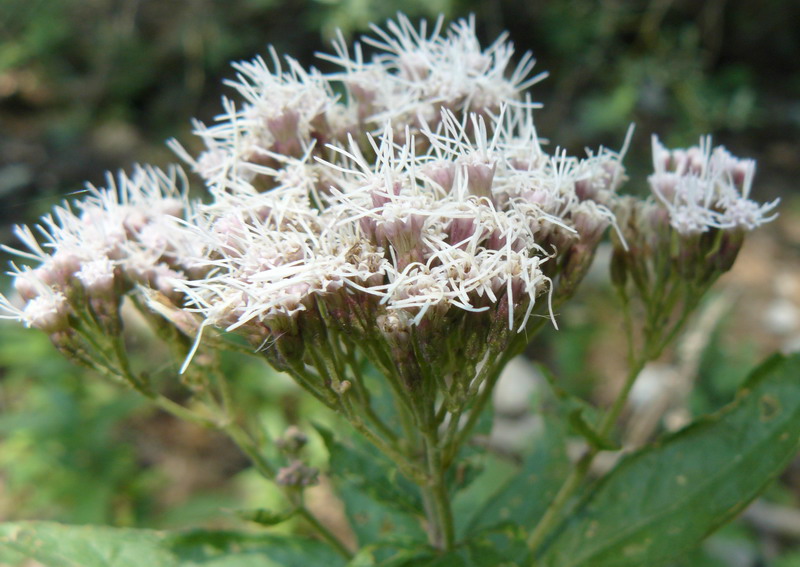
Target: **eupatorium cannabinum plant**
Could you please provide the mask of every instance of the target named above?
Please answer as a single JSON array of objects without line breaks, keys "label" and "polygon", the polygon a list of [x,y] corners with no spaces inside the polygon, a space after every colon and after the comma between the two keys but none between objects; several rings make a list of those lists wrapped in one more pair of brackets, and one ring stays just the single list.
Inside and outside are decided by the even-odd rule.
[{"label": "eupatorium cannabinum plant", "polygon": [[[733,264],[747,232],[775,218],[777,202],[761,204],[750,199],[756,163],[736,158],[704,137],[692,148],[669,150],[654,136],[650,198],[625,197],[618,192],[627,180],[621,153],[602,148],[581,158],[540,142],[528,89],[540,80],[529,53],[512,65],[513,48],[504,36],[485,49],[476,40],[474,19],[416,27],[402,16],[365,39],[371,55],[339,38],[325,59],[339,70],[326,74],[278,56],[235,64],[237,97],[223,100],[223,112],[213,125],[194,124],[207,149],[195,156],[175,141],[169,143],[193,173],[142,166],[90,189],[84,198],[56,208],[35,228],[17,227],[22,263],[13,267],[15,295],[0,298],[1,315],[45,332],[63,355],[136,390],[169,413],[225,432],[286,495],[286,509],[257,515],[262,524],[300,518],[295,527],[319,542],[288,536],[205,532],[193,535],[68,527],[42,523],[5,525],[3,542],[49,564],[111,565],[109,557],[150,553],[160,565],[187,565],[210,553],[220,565],[239,566],[257,556],[270,565],[654,565],[688,550],[758,494],[799,448],[800,392],[798,359],[774,358],[754,374],[737,402],[657,445],[629,455],[598,482],[587,483],[596,454],[617,448],[612,431],[641,368],[669,346],[712,283]],[[573,296],[607,230],[614,244],[610,275],[624,308],[629,374],[613,406],[594,413],[555,411],[517,477],[494,486],[491,476],[475,474],[475,446],[470,444],[502,370],[545,324],[557,326],[559,308]],[[321,474],[302,457],[307,434],[294,427],[276,442],[283,457],[268,459],[253,420],[242,414],[235,377],[222,374],[217,360],[225,349],[245,350],[261,357],[351,424],[353,432],[318,429],[330,453],[330,476],[344,503],[357,540],[346,544],[305,506],[304,492]],[[152,370],[134,370],[122,337],[123,303],[139,311],[174,354],[173,372],[192,396],[169,398]],[[570,464],[564,449],[568,421],[586,446],[578,460]],[[465,495],[483,482],[484,498],[467,507]],[[189,185],[204,187],[208,198],[189,199]],[[366,523],[387,522],[388,531],[365,528]],[[96,548],[90,558],[79,542]]]}]

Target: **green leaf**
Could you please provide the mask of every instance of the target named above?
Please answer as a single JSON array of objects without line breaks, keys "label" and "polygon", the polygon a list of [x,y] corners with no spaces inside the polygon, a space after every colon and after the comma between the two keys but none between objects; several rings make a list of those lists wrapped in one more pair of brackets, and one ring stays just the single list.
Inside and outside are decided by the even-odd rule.
[{"label": "green leaf", "polygon": [[175,533],[99,526],[74,526],[48,522],[21,522],[0,524],[0,546],[16,551],[49,567],[204,567],[306,567],[310,565],[324,565],[328,567],[342,567],[345,561],[324,543],[305,538],[273,535],[258,535],[226,531],[195,531]]},{"label": "green leaf", "polygon": [[541,567],[634,567],[660,564],[693,548],[710,533],[734,517],[768,485],[789,463],[800,448],[800,355],[787,358],[775,355],[753,372],[736,400],[718,413],[701,420],[655,445],[627,457],[595,487],[562,528],[551,539],[537,565]]},{"label": "green leaf", "polygon": [[[488,467],[485,473],[474,482],[474,486],[491,490],[483,492],[481,502],[474,502],[471,510],[461,510],[460,500],[456,501],[456,519],[459,533],[470,534],[504,525],[523,526],[530,526],[536,523],[557,491],[569,469],[569,462],[566,452],[565,434],[561,421],[545,416],[541,435],[534,440],[534,450],[523,460],[523,465],[517,474],[509,478],[507,474],[498,471],[496,467]],[[499,482],[504,476],[509,479],[504,483]]]},{"label": "green leaf", "polygon": [[443,552],[429,548],[422,550],[403,550],[384,561],[379,563],[351,564],[347,567],[512,567],[517,567],[521,564],[511,559],[508,552],[513,549],[516,553],[520,547],[525,548],[524,537],[517,537],[513,544],[508,541],[500,541],[495,538],[482,537],[473,538],[449,552]]},{"label": "green leaf", "polygon": [[593,447],[604,450],[616,450],[620,447],[611,440],[600,435],[597,431],[601,416],[599,411],[594,406],[572,393],[563,388],[560,384],[561,380],[557,377],[543,364],[536,364],[539,371],[546,379],[554,396],[558,412],[569,424],[575,433],[581,436]]},{"label": "green leaf", "polygon": [[347,565],[347,567],[406,567],[416,565],[431,558],[433,553],[428,546],[415,546],[407,547],[399,546],[389,543],[378,543],[361,547],[357,553]]},{"label": "green leaf", "polygon": [[253,534],[231,531],[216,531],[196,530],[194,531],[170,533],[162,541],[178,559],[178,564],[182,567],[305,567],[317,565],[328,567],[343,567],[347,562],[329,546],[319,541],[303,537],[268,534]]},{"label": "green leaf", "polygon": [[27,557],[34,559],[49,567],[136,567],[143,565],[152,565],[162,567],[178,566],[177,558],[167,549],[161,546],[162,535],[155,531],[124,529],[94,526],[73,526],[47,522],[20,522],[0,524],[0,545],[19,552]]},{"label": "green leaf", "polygon": [[345,506],[346,514],[361,545],[385,541],[402,541],[413,542],[426,541],[427,537],[421,525],[422,505],[416,486],[400,474],[396,466],[374,448],[356,436],[338,441],[329,430],[317,425],[317,429],[323,439],[330,454],[330,475]]},{"label": "green leaf", "polygon": [[258,509],[236,510],[235,515],[241,519],[266,526],[273,526],[284,522],[295,516],[295,510],[291,510],[278,511],[261,508]]}]

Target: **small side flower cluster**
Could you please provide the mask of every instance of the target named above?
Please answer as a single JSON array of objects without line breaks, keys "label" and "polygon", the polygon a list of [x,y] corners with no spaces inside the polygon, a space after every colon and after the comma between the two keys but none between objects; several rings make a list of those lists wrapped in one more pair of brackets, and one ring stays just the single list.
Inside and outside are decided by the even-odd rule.
[{"label": "small side flower cluster", "polygon": [[63,332],[79,326],[85,312],[90,311],[93,317],[114,329],[119,322],[117,313],[122,296],[135,285],[144,285],[174,298],[174,288],[169,281],[189,269],[185,260],[195,255],[194,243],[176,221],[187,216],[189,205],[186,196],[186,181],[178,168],[165,172],[151,167],[137,167],[131,177],[121,173],[116,180],[109,175],[107,188],[88,187],[88,197],[71,205],[56,207],[36,228],[40,238],[27,226],[18,226],[14,232],[28,250],[4,249],[39,265],[34,267],[14,268],[15,289],[26,302],[24,308],[16,308],[5,296],[0,296],[0,307],[6,313],[0,317],[19,319],[28,326],[50,333]]},{"label": "small side flower cluster", "polygon": [[698,146],[670,151],[654,136],[652,140],[654,173],[648,178],[653,193],[668,211],[670,224],[681,235],[699,234],[713,228],[729,230],[751,230],[777,217],[773,212],[779,200],[764,204],[759,204],[749,199],[756,166],[754,159],[737,159],[723,147],[711,148],[711,137],[701,138]]},{"label": "small side flower cluster", "polygon": [[305,464],[302,457],[303,449],[308,440],[307,436],[300,431],[296,426],[290,426],[281,438],[276,440],[276,446],[287,459],[288,464],[278,470],[275,479],[277,484],[289,487],[300,488],[318,484],[319,470]]},{"label": "small side flower cluster", "polygon": [[632,284],[645,309],[647,331],[654,336],[672,326],[673,318],[684,319],[714,281],[731,267],[742,245],[745,233],[775,219],[778,200],[761,205],[749,198],[755,170],[754,160],[736,158],[723,147],[712,148],[710,137],[701,138],[699,145],[684,149],[668,150],[653,136],[653,154],[654,172],[648,179],[654,199],[641,200],[622,198],[614,209],[627,246],[616,242],[612,267],[612,278],[619,289],[625,294],[628,283]]}]

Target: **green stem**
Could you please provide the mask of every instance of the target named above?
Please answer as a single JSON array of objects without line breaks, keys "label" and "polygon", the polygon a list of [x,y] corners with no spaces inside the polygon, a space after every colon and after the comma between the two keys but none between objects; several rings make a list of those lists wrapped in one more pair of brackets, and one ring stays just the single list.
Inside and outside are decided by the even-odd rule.
[{"label": "green stem", "polygon": [[[476,400],[463,427],[459,431],[457,427],[460,420],[461,413],[451,414],[451,426],[446,433],[444,444],[444,462],[447,467],[452,463],[461,447],[470,436],[491,396],[495,385],[501,374],[502,370],[510,357],[504,356],[501,362],[491,367],[491,371],[480,380],[485,383]],[[485,369],[489,368],[489,362],[487,361]]]},{"label": "green stem", "polygon": [[[250,458],[258,472],[268,480],[274,480],[276,473],[275,469],[263,456],[252,439],[242,428],[230,422],[221,428],[240,449],[244,453]],[[327,542],[340,554],[346,559],[352,559],[352,554],[342,542],[307,509],[300,498],[292,498],[287,494],[297,513],[313,528],[315,532]]]},{"label": "green stem", "polygon": [[[632,343],[633,335],[628,326],[629,308],[628,302],[624,301],[626,321],[626,329],[629,339],[629,372],[622,389],[612,405],[606,413],[598,428],[598,436],[607,437],[623,410],[635,381],[647,362],[658,358],[665,347],[672,342],[683,327],[697,302],[688,297],[684,301],[680,316],[664,336],[654,330],[648,329],[645,333],[645,343],[642,349],[642,354],[638,359],[632,355]],[[601,450],[591,445],[578,461],[532,533],[529,537],[527,543],[530,550],[535,553],[554,527],[567,503],[587,475],[595,457]],[[668,299],[669,306],[673,307],[676,300],[675,294],[671,293]]]},{"label": "green stem", "polygon": [[413,401],[410,396],[407,389],[398,376],[397,369],[393,361],[387,358],[385,352],[388,347],[385,343],[382,345],[375,345],[381,339],[376,339],[373,341],[366,341],[362,344],[362,348],[369,359],[372,362],[387,381],[394,395],[395,399],[399,402],[398,406],[402,405],[418,425],[418,416]]},{"label": "green stem", "polygon": [[206,428],[217,429],[221,426],[213,419],[200,415],[194,411],[187,408],[179,404],[160,394],[148,394],[139,392],[154,403],[159,408],[175,417],[201,426]]},{"label": "green stem", "polygon": [[431,485],[425,488],[430,492],[433,507],[433,517],[428,517],[432,524],[436,526],[432,543],[441,549],[448,551],[452,549],[454,544],[454,526],[451,505],[444,476],[445,470],[441,458],[441,454],[435,434],[430,434],[425,437],[426,453],[426,458]]},{"label": "green stem", "polygon": [[396,447],[382,438],[369,428],[360,418],[352,412],[348,412],[345,416],[355,429],[399,467],[400,471],[408,478],[418,484],[423,484],[428,481],[427,477],[417,464],[411,461]]},{"label": "green stem", "polygon": [[334,391],[338,399],[332,409],[339,409],[351,424],[374,445],[396,463],[406,475],[414,478],[420,476],[415,467],[395,445],[397,437],[370,408],[364,411],[367,420],[386,435],[388,441],[369,427],[362,419],[360,413],[356,412],[352,402],[352,395],[346,390],[341,390],[341,386],[347,378],[335,359],[335,354],[331,352],[326,343],[321,345],[318,351],[311,349],[310,354],[318,373],[330,380],[329,390]]},{"label": "green stem", "polygon": [[241,427],[234,423],[228,423],[221,426],[221,429],[253,463],[257,471],[264,477],[269,480],[274,480],[277,472],[273,466],[269,463],[256,446],[253,440]]},{"label": "green stem", "polygon": [[288,372],[299,386],[308,392],[325,406],[331,409],[335,409],[336,405],[336,401],[328,390],[320,390],[315,386],[323,380],[306,370],[302,362],[297,362],[290,365]]},{"label": "green stem", "polygon": [[308,523],[312,526],[315,531],[341,555],[348,560],[352,559],[353,555],[345,545],[305,507],[302,504],[296,508],[296,512]]},{"label": "green stem", "polygon": [[[539,547],[554,526],[566,504],[588,473],[592,462],[598,450],[591,446],[576,463],[571,472],[546,510],[536,527],[527,540],[527,546],[534,556]],[[534,562],[533,567],[537,567]]]},{"label": "green stem", "polygon": [[354,349],[348,344],[345,359],[353,374],[353,387],[365,416],[371,424],[394,444],[397,440],[397,435],[394,430],[385,423],[375,411],[372,405],[370,394],[365,383],[365,377],[362,371],[360,363]]},{"label": "green stem", "polygon": [[598,433],[600,437],[607,437],[610,433],[625,406],[631,390],[638,376],[650,358],[645,352],[645,356],[640,357],[631,367],[621,390],[612,405],[606,413],[598,428]]},{"label": "green stem", "polygon": [[[571,472],[546,510],[543,516],[527,540],[528,547],[534,554],[560,518],[562,512],[568,502],[587,475],[595,457],[601,450],[593,445],[588,447],[584,453],[576,463]],[[642,369],[648,360],[648,356],[642,356],[630,368],[622,389],[612,405],[606,413],[598,429],[598,435],[602,438],[606,437],[610,432],[623,409],[633,385]]]}]

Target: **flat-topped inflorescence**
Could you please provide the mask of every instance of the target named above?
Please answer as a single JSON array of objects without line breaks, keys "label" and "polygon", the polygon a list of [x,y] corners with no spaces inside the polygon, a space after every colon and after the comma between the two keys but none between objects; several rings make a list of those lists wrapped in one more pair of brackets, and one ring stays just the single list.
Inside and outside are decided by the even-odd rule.
[{"label": "flat-topped inflorescence", "polygon": [[34,264],[13,272],[22,305],[0,296],[1,315],[60,336],[74,326],[90,324],[106,334],[121,324],[118,312],[123,297],[131,293],[183,336],[184,368],[207,339],[207,327],[241,334],[277,367],[303,377],[313,367],[325,390],[347,390],[329,375],[359,353],[409,386],[427,379],[470,382],[475,372],[493,373],[547,320],[555,321],[555,308],[572,295],[585,274],[606,228],[619,222],[618,256],[644,262],[680,251],[678,273],[709,279],[686,261],[698,258],[694,241],[665,246],[670,238],[703,238],[716,272],[730,265],[741,237],[709,240],[711,233],[737,234],[771,220],[776,202],[761,206],[748,199],[755,166],[703,141],[700,147],[670,152],[653,139],[655,173],[649,179],[659,204],[620,199],[616,192],[626,178],[620,154],[603,149],[582,159],[544,150],[534,124],[535,105],[525,91],[543,76],[531,76],[533,59],[526,53],[515,68],[511,63],[513,48],[503,35],[486,49],[476,39],[474,19],[417,28],[402,16],[364,41],[377,51],[368,60],[358,43],[351,51],[341,37],[334,44],[335,55],[321,56],[341,69],[327,75],[272,52],[270,65],[260,58],[235,64],[238,101],[223,99],[223,113],[212,126],[195,125],[207,149],[195,158],[174,141],[172,146],[204,181],[210,200],[190,203],[181,171],[140,168],[103,189],[91,188],[85,200],[56,209],[41,225],[42,244],[28,227],[16,230],[29,252],[16,252]]}]

